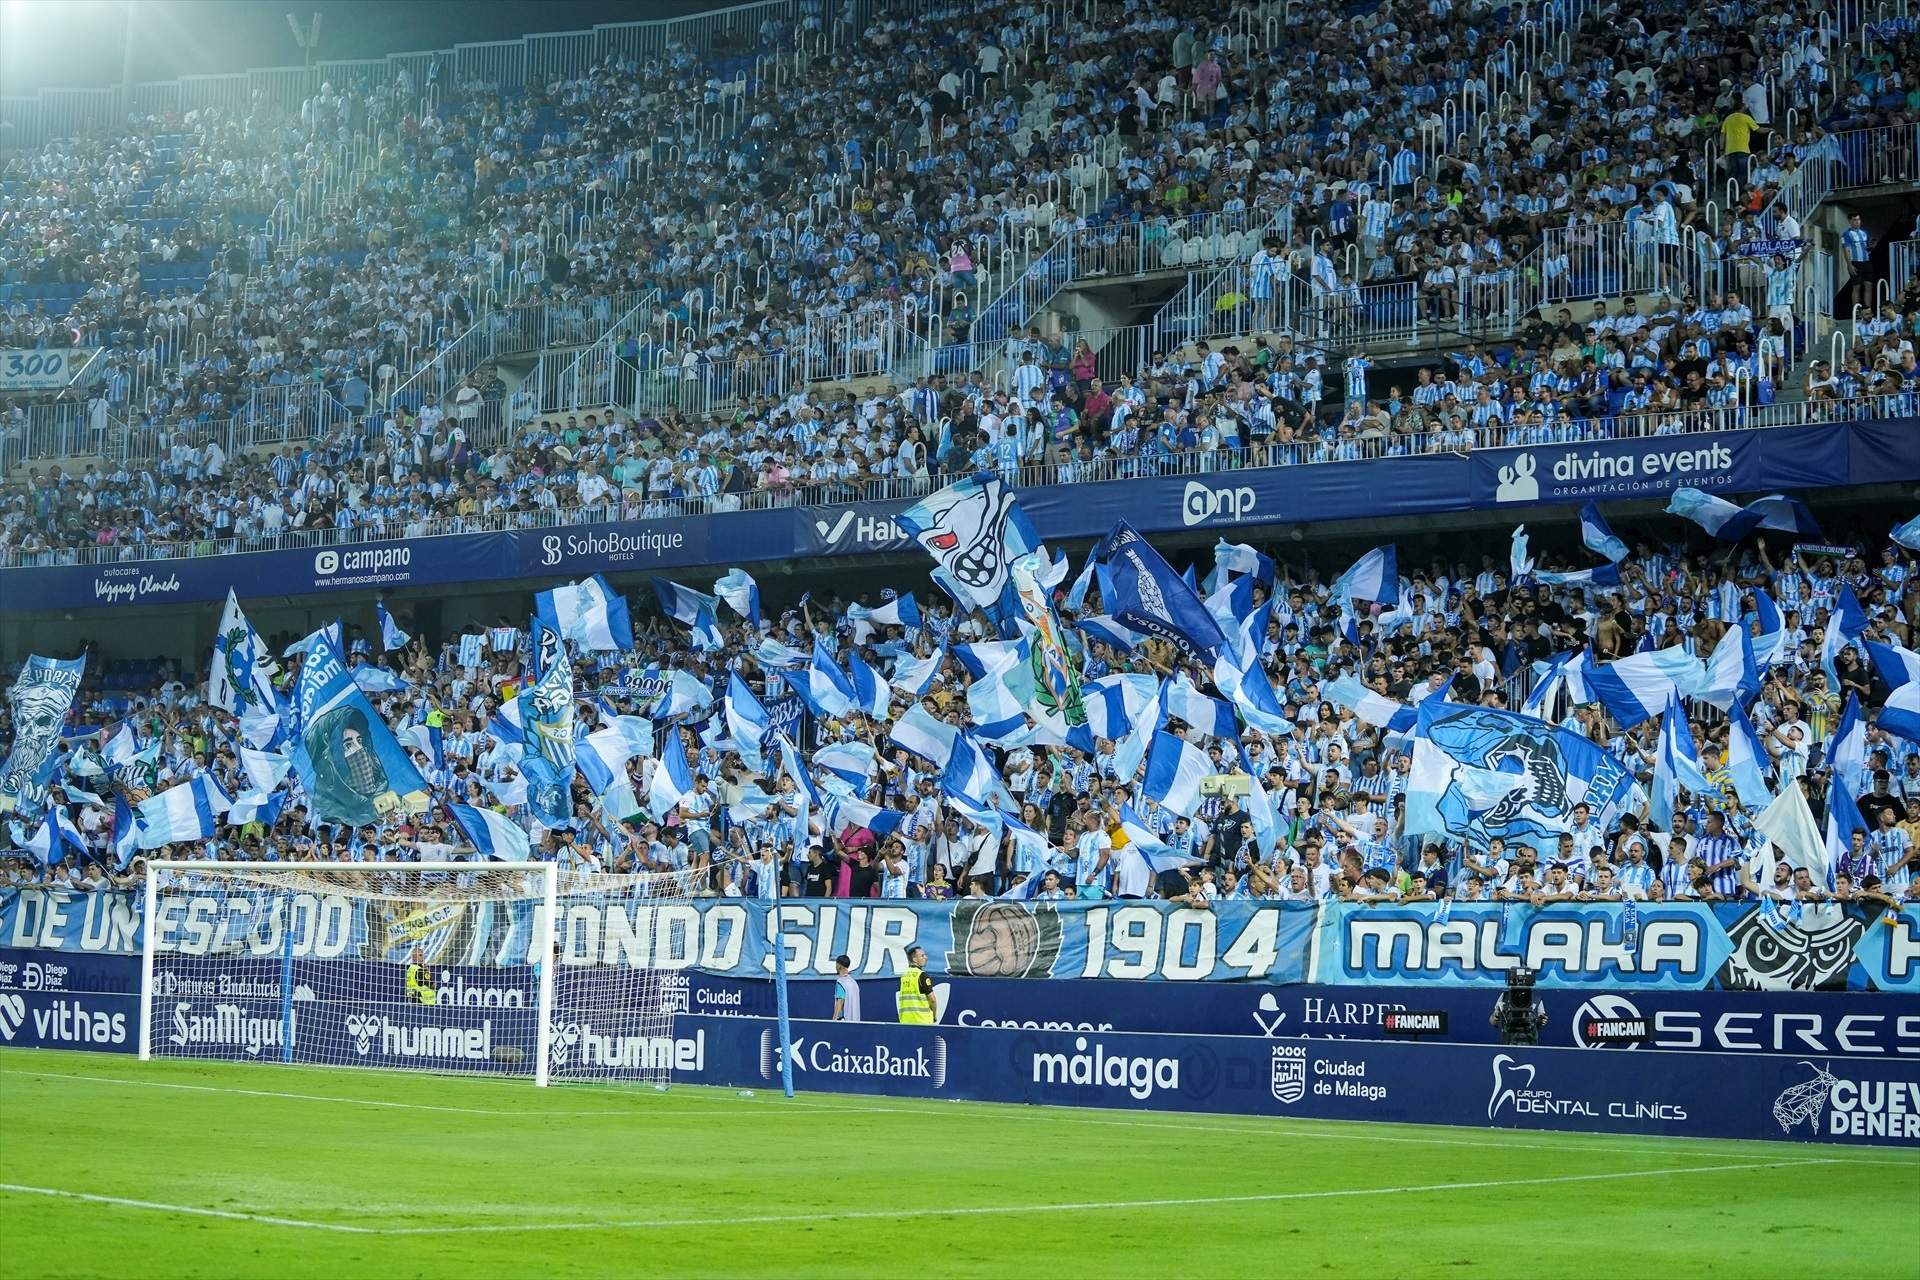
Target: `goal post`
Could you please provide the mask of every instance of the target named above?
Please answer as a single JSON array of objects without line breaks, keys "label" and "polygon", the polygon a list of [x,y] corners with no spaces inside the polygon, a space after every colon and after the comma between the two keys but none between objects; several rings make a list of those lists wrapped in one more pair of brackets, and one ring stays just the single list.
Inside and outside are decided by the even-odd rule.
[{"label": "goal post", "polygon": [[686,1008],[685,969],[698,960],[700,917],[691,900],[700,882],[688,872],[620,876],[578,873],[545,862],[281,863],[164,860],[149,863],[144,894],[138,1043],[140,1058],[174,1056],[341,1066],[375,1066],[530,1077],[536,1085],[578,1077],[670,1084],[675,1070],[697,1067],[705,1045],[675,1039],[673,1014]]}]

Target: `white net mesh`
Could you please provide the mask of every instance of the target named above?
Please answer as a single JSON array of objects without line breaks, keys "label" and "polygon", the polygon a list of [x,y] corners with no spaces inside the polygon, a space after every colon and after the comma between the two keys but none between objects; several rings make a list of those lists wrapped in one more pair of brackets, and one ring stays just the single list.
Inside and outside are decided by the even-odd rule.
[{"label": "white net mesh", "polygon": [[[149,1050],[160,1055],[535,1075],[543,1020],[553,1028],[549,1046],[552,1075],[668,1082],[682,1051],[672,1036],[672,1014],[684,1005],[685,980],[668,971],[698,962],[698,915],[682,903],[692,885],[684,875],[605,877],[565,873],[545,864],[480,864],[456,870],[428,870],[391,864],[260,864],[155,870]],[[543,906],[550,876],[556,877],[560,945],[550,990],[541,980],[550,937]]]},{"label": "white net mesh", "polygon": [[558,887],[558,929],[549,1071],[555,1079],[596,1077],[669,1084],[675,1065],[692,1068],[703,1048],[698,1039],[680,1040],[674,1036],[673,1014],[687,1010],[685,970],[700,964],[703,952],[715,944],[704,936],[700,913],[687,903],[693,872],[625,876],[562,874]]}]

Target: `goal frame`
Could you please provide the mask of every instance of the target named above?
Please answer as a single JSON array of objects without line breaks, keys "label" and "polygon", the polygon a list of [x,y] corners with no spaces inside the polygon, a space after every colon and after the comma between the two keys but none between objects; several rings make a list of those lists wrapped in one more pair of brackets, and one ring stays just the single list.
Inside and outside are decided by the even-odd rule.
[{"label": "goal frame", "polygon": [[[540,958],[536,1002],[537,1029],[534,1084],[544,1088],[550,1085],[557,927],[559,864],[544,861],[510,862],[469,861],[329,863],[186,859],[148,860],[143,895],[142,942],[138,1015],[138,1058],[151,1061],[152,1006],[158,930],[157,925],[161,873],[231,871],[270,876],[279,872],[363,873],[370,875],[415,872],[471,875],[480,871],[512,871],[537,874],[541,880],[540,913],[533,933]],[[290,947],[284,964],[291,964]]]}]

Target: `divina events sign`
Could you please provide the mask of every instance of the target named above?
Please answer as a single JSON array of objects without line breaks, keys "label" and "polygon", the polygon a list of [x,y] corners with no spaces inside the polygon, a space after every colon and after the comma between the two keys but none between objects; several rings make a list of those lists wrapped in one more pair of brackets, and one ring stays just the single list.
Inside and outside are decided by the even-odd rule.
[{"label": "divina events sign", "polygon": [[[1509,968],[1535,968],[1542,987],[1620,991],[1845,989],[1920,992],[1920,908],[1885,914],[1835,906],[1806,909],[1793,921],[1745,904],[1647,904],[1629,932],[1618,904],[1589,903],[1507,907],[1471,904],[1362,907],[1354,904],[1224,902],[1207,911],[1154,902],[905,901],[808,899],[783,903],[779,936],[789,974],[831,977],[835,956],[847,954],[861,978],[897,977],[914,945],[927,949],[929,972],[954,977],[1059,978],[1492,989],[1503,985]],[[615,965],[760,978],[774,973],[774,919],[767,905],[741,898],[646,904],[573,898],[556,932],[562,968]],[[256,914],[240,899],[169,893],[158,900],[161,950],[196,955],[395,960],[394,930],[382,907],[336,895],[298,893],[274,897]],[[0,946],[99,954],[136,954],[144,939],[143,903],[133,892],[0,889]],[[524,965],[539,931],[531,903],[477,903],[449,915],[420,943],[430,963],[478,967]]]},{"label": "divina events sign", "polygon": [[[1534,504],[1660,498],[1682,485],[1720,493],[1828,487],[1920,479],[1920,429],[1907,419],[1546,445],[1311,465],[1308,485],[1299,466],[1167,475],[1021,489],[1018,502],[1043,539],[1101,537],[1121,518],[1146,533],[1516,507]],[[115,608],[224,600],[229,587],[246,599],[480,582],[537,587],[595,572],[616,574],[899,551],[911,543],[896,519],[911,503],[899,500],[711,514],[158,560],[0,569],[0,608],[13,611]]]}]

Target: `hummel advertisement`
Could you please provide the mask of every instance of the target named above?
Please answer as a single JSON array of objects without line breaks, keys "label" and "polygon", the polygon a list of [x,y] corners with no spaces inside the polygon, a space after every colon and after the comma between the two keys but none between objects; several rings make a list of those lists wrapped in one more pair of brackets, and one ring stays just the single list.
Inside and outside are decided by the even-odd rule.
[{"label": "hummel advertisement", "polygon": [[674,1037],[701,1045],[700,1066],[675,1073],[676,1082],[735,1087],[777,1087],[785,1060],[798,1090],[995,1102],[1632,1134],[1920,1146],[1920,1079],[1911,1062],[1821,1054],[1646,1054],[1625,1072],[1613,1058],[1577,1050],[1389,1041],[1282,1039],[794,1021],[784,1050],[774,1021],[760,1018],[680,1015]]}]

